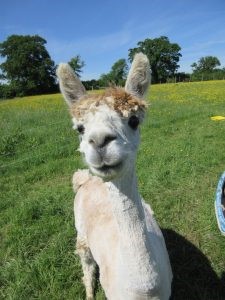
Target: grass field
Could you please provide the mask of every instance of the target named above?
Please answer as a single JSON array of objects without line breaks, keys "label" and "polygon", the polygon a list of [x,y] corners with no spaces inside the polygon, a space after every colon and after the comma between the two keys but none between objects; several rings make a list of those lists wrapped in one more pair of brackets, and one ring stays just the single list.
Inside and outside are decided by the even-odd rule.
[{"label": "grass field", "polygon": [[[34,299],[85,299],[84,288],[81,281],[82,273],[78,258],[74,254],[75,238],[73,212],[73,193],[71,185],[71,178],[74,171],[84,166],[79,154],[76,150],[78,145],[76,134],[73,130],[67,108],[61,96],[57,94],[22,98],[0,102],[0,165],[1,183],[0,206],[0,299],[13,299],[17,300]],[[157,219],[164,231],[174,273],[174,286],[173,299],[184,300],[225,300],[225,238],[221,236],[218,230],[214,212],[214,201],[215,191],[219,177],[225,169],[225,121],[211,121],[210,116],[225,115],[225,81],[211,81],[213,82],[183,83],[152,86],[149,96],[150,109],[142,129],[142,142],[138,156],[137,167],[139,187],[144,198],[151,204]],[[104,299],[103,292],[98,288],[97,299]]]}]

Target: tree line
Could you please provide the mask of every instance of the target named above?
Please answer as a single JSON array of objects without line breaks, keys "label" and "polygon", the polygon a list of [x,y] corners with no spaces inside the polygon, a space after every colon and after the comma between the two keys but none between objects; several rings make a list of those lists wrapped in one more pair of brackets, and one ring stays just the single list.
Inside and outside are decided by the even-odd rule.
[{"label": "tree line", "polygon": [[[10,35],[4,42],[0,43],[0,55],[5,61],[0,64],[0,98],[12,98],[18,96],[32,95],[58,92],[58,88],[55,71],[57,66],[51,58],[45,46],[48,41],[37,35],[32,36],[28,35]],[[157,83],[206,80],[221,79],[225,79],[225,68],[220,68],[220,62],[218,58],[213,56],[208,56],[200,58],[198,62],[194,62],[191,66],[193,70],[191,74],[177,71],[179,67],[179,60],[182,55],[180,46],[176,43],[171,43],[166,35],[161,37],[152,39],[146,39],[137,43],[137,47],[128,50],[128,61],[123,58],[116,61],[112,66],[109,72],[101,75],[99,79],[88,80],[83,82],[86,89],[96,89],[112,85],[116,85],[123,86],[127,77],[128,67],[128,62],[132,62],[134,55],[139,52],[145,53],[148,57],[151,65],[152,77],[152,82]],[[76,55],[68,62],[79,78],[85,63],[78,54]]]}]

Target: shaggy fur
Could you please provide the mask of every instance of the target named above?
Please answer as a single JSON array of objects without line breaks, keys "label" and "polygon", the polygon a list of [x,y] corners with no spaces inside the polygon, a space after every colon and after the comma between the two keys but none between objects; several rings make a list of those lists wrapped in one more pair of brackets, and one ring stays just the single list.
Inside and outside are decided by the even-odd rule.
[{"label": "shaggy fur", "polygon": [[143,114],[147,107],[147,103],[144,100],[131,95],[121,88],[116,87],[114,88],[109,88],[103,93],[99,95],[86,95],[79,99],[79,101],[75,102],[72,106],[70,110],[72,116],[78,120],[83,119],[84,115],[90,112],[96,112],[99,106],[105,104],[114,111],[118,112],[121,116],[125,117],[129,117],[133,113],[139,112],[140,115]]}]

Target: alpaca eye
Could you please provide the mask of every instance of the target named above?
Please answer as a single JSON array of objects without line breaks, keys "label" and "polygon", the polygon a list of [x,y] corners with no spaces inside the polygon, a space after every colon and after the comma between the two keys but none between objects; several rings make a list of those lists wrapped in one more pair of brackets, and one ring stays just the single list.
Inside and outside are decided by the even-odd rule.
[{"label": "alpaca eye", "polygon": [[136,130],[139,124],[139,118],[136,116],[134,115],[130,117],[128,123],[129,126],[134,130]]},{"label": "alpaca eye", "polygon": [[84,126],[81,124],[77,126],[77,131],[80,133],[78,134],[83,134],[85,130]]}]

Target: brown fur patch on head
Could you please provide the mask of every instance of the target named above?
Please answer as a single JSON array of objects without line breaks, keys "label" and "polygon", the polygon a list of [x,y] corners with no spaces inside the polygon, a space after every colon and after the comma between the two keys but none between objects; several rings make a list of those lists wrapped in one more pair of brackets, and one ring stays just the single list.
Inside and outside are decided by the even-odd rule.
[{"label": "brown fur patch on head", "polygon": [[125,91],[124,89],[116,87],[117,88],[110,88],[105,90],[103,94],[97,95],[86,95],[73,104],[71,110],[71,114],[77,119],[81,119],[86,113],[91,111],[94,112],[97,110],[100,105],[106,105],[124,117],[128,117],[134,113],[139,113],[143,114],[147,107],[147,103],[143,100],[133,96]]}]

